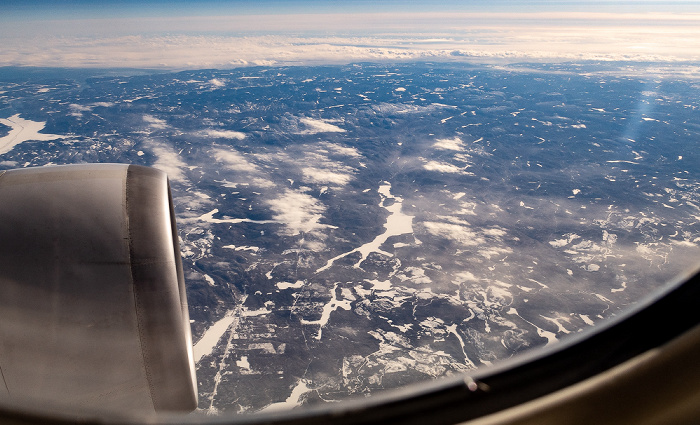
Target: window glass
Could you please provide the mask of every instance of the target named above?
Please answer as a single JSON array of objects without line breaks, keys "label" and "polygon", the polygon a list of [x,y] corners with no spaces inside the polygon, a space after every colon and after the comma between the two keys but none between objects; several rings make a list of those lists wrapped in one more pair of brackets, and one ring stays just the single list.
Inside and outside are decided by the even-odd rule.
[{"label": "window glass", "polygon": [[364,1],[346,5],[311,2],[202,3],[162,2],[145,6],[127,2],[97,10],[92,2],[65,2],[56,10],[39,1],[12,6],[1,18],[0,69],[0,167],[4,169],[89,162],[135,163],[163,169],[170,177],[186,280],[199,388],[199,409],[209,412],[248,413],[342,400],[469,371],[566,338],[618,313],[681,272],[694,268],[700,253],[699,85],[700,17],[696,3],[599,2],[586,4],[509,2],[471,5],[388,2],[380,7]]}]

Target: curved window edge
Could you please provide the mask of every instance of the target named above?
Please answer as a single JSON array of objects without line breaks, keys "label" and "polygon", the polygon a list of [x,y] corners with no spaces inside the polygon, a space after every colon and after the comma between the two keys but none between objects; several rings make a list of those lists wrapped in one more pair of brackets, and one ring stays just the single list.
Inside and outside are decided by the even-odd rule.
[{"label": "curved window edge", "polygon": [[[0,403],[1,422],[62,424],[69,423],[131,424],[144,423],[175,424],[346,424],[413,423],[450,424],[474,420],[479,424],[552,423],[593,415],[597,422],[617,423],[644,414],[647,420],[673,415],[700,418],[700,404],[696,402],[700,394],[700,366],[691,360],[700,357],[700,310],[696,307],[700,296],[700,270],[679,276],[620,314],[551,346],[535,349],[490,367],[475,369],[473,373],[409,386],[370,397],[285,411],[244,415],[166,414],[141,416],[126,412],[119,416],[95,410],[76,412],[60,406],[39,406],[23,402]],[[639,403],[650,397],[649,403]]]}]

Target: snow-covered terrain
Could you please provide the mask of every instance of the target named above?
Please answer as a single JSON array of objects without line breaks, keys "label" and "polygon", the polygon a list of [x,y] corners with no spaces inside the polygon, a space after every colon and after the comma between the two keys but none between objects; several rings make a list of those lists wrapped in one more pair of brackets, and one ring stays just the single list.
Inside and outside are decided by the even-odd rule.
[{"label": "snow-covered terrain", "polygon": [[700,160],[696,147],[700,131],[694,123],[700,106],[700,90],[695,80],[667,80],[662,74],[639,79],[640,71],[629,64],[587,63],[480,66],[419,63],[380,65],[366,63],[327,67],[255,67],[232,70],[206,70],[70,79],[71,73],[5,78],[0,74],[0,169],[86,162],[127,162],[158,167],[169,174],[177,219],[195,346],[201,410],[251,412],[341,400],[490,365],[522,352],[559,341],[616,314],[698,260],[700,246]]}]

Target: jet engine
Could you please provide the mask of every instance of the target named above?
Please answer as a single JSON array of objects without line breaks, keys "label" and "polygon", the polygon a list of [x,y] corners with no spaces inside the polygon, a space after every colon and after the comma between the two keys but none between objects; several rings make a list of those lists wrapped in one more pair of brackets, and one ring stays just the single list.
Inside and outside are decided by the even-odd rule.
[{"label": "jet engine", "polygon": [[191,411],[198,405],[189,318],[178,241],[168,180],[164,172],[141,166],[114,164],[87,164],[0,171],[0,373],[0,401],[27,400],[69,406],[135,412]]}]

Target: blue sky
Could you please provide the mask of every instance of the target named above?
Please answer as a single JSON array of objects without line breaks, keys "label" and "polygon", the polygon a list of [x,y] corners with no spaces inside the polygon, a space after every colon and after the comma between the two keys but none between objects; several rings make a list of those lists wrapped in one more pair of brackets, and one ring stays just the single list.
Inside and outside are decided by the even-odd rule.
[{"label": "blue sky", "polygon": [[168,16],[203,16],[229,14],[278,14],[301,13],[355,13],[388,12],[437,12],[442,11],[465,12],[541,12],[562,11],[628,13],[661,12],[686,12],[700,13],[700,1],[694,0],[657,1],[605,0],[582,1],[560,0],[549,1],[497,0],[446,1],[368,0],[339,1],[319,0],[206,0],[202,1],[174,0],[141,1],[137,0],[98,1],[94,0],[28,0],[24,1],[0,1],[2,12],[0,19],[57,19]]}]

